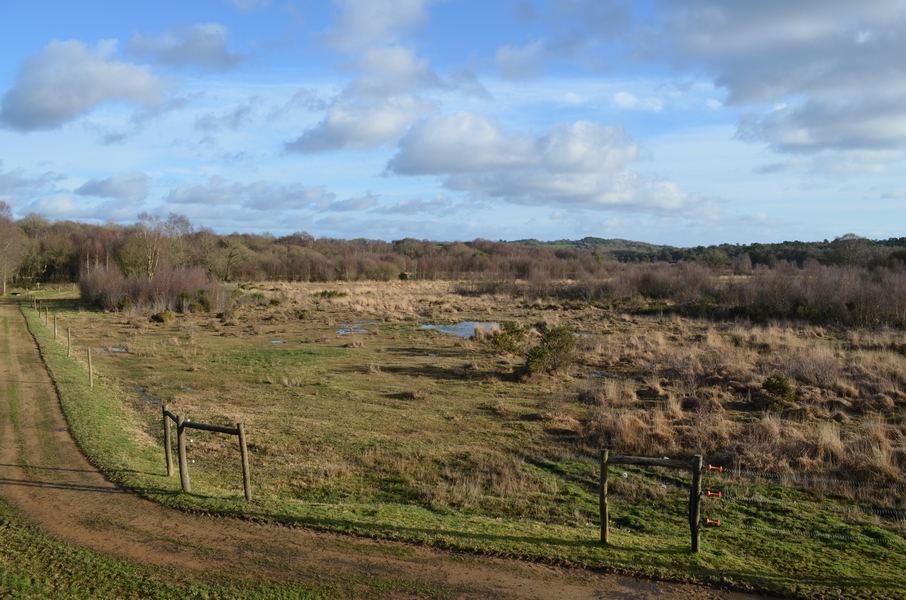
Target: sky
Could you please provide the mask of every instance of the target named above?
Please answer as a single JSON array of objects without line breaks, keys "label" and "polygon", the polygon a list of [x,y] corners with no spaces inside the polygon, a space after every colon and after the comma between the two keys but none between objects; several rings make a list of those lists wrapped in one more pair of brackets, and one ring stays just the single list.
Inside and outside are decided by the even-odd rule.
[{"label": "sky", "polygon": [[850,232],[877,240],[906,234],[906,0],[640,0],[324,0],[206,0],[142,3],[89,0],[0,0],[0,197],[18,218],[35,212],[53,220],[132,223],[140,213],[186,215],[197,228],[283,235],[303,230],[317,237],[432,240],[621,238],[676,246],[831,239]]}]

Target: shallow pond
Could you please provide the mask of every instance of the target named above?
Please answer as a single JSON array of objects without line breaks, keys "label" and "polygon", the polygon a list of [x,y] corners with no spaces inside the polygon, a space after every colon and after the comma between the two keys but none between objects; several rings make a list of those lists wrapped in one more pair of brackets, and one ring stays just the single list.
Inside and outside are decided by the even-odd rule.
[{"label": "shallow pond", "polygon": [[426,330],[437,330],[446,333],[452,334],[467,339],[473,337],[476,327],[480,327],[485,329],[496,328],[500,328],[500,323],[496,322],[487,322],[465,321],[451,325],[436,325],[428,324],[419,326],[419,329]]}]

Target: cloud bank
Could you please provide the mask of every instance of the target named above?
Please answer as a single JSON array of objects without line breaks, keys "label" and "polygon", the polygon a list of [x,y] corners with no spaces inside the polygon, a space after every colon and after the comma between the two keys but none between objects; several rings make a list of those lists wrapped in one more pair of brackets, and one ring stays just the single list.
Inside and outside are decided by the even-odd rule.
[{"label": "cloud bank", "polygon": [[155,37],[136,34],[130,41],[127,48],[130,53],[153,61],[159,64],[181,67],[192,65],[214,70],[227,70],[239,66],[246,57],[240,53],[228,50],[226,39],[228,30],[225,26],[215,23],[204,23],[177,27]]},{"label": "cloud bank", "polygon": [[448,189],[473,193],[518,204],[598,209],[676,210],[690,202],[693,198],[670,182],[630,172],[625,166],[644,157],[638,144],[627,137],[623,129],[586,121],[555,125],[543,136],[535,137],[505,130],[492,120],[479,114],[463,111],[453,115],[428,118],[414,125],[399,143],[399,152],[388,162],[387,171],[399,175],[439,175]]},{"label": "cloud bank", "polygon": [[19,131],[53,130],[87,113],[105,102],[124,102],[151,109],[161,105],[170,86],[164,80],[152,74],[147,67],[119,61],[111,57],[116,47],[116,41],[103,41],[93,48],[74,40],[62,42],[52,41],[41,51],[24,62],[16,77],[14,85],[4,96],[0,105],[0,124]]}]

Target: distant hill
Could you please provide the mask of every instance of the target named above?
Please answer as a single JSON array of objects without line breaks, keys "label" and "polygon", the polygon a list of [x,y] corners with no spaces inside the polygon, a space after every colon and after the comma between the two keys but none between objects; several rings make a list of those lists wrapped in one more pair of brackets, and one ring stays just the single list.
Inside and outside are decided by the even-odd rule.
[{"label": "distant hill", "polygon": [[577,240],[557,240],[544,242],[534,239],[515,240],[509,243],[540,247],[590,250],[621,262],[655,262],[660,261],[675,262],[683,260],[704,260],[713,266],[727,266],[736,258],[746,255],[753,265],[762,264],[772,267],[780,261],[793,262],[801,265],[810,258],[824,264],[858,264],[874,266],[892,266],[891,259],[906,263],[906,237],[872,240],[851,234],[847,234],[830,241],[826,240],[813,242],[787,241],[777,243],[725,244],[690,247],[678,247],[614,238],[587,237]]},{"label": "distant hill", "polygon": [[663,248],[673,248],[670,246],[665,246],[648,243],[616,238],[609,239],[594,237],[586,237],[579,240],[559,240],[544,242],[535,239],[517,240],[510,243],[518,243],[531,246],[549,246],[609,251],[618,250],[633,250],[643,252],[648,252],[657,251]]}]

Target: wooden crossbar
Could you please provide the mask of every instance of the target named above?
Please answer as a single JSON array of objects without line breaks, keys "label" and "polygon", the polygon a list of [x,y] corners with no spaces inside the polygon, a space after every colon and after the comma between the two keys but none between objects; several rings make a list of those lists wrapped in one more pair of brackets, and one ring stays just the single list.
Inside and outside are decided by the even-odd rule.
[{"label": "wooden crossbar", "polygon": [[689,470],[692,474],[689,503],[689,521],[691,533],[692,551],[697,554],[700,550],[700,518],[701,478],[703,459],[700,454],[686,460],[665,458],[610,455],[609,449],[601,449],[600,469],[599,504],[601,528],[601,544],[609,544],[608,466],[613,464],[667,467]]},{"label": "wooden crossbar", "polygon": [[251,502],[251,490],[249,465],[245,429],[243,423],[237,423],[235,428],[210,424],[191,422],[182,415],[178,415],[171,412],[166,403],[162,407],[162,415],[164,430],[164,439],[167,475],[172,476],[173,472],[172,449],[172,440],[170,426],[171,419],[177,426],[177,440],[179,467],[182,490],[187,493],[191,493],[191,483],[189,478],[185,434],[185,429],[194,429],[239,436],[244,492],[247,502]]}]

